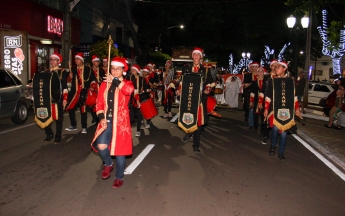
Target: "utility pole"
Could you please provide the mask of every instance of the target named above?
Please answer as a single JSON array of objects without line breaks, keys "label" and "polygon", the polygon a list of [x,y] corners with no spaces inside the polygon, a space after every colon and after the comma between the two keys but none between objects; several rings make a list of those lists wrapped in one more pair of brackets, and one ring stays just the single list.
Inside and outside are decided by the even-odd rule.
[{"label": "utility pole", "polygon": [[64,0],[63,15],[63,27],[62,46],[62,56],[64,61],[62,63],[62,67],[64,68],[68,68],[68,61],[71,61],[69,54],[69,52],[71,48],[71,19],[70,0]]},{"label": "utility pole", "polygon": [[[312,24],[312,7],[310,7],[309,10],[308,14],[309,18],[309,24],[307,29],[307,33],[306,50],[306,56],[304,69],[306,74],[305,75],[306,81],[305,90],[304,88],[303,106],[304,108],[308,108],[308,103],[309,85],[309,73],[310,61],[311,43]],[[315,68],[314,69],[315,71]]]}]

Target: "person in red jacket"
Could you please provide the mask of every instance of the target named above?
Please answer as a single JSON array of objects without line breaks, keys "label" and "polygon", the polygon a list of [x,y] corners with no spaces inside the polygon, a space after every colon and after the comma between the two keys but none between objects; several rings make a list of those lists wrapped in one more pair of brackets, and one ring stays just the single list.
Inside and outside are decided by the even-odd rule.
[{"label": "person in red jacket", "polygon": [[100,87],[96,105],[96,111],[99,121],[91,146],[93,150],[99,153],[104,163],[102,174],[102,179],[108,179],[110,176],[113,169],[113,164],[111,156],[116,156],[116,175],[113,184],[113,188],[120,188],[123,184],[123,180],[125,164],[127,155],[132,155],[132,131],[130,122],[129,107],[130,98],[134,90],[132,82],[124,79],[123,76],[123,72],[128,70],[128,67],[124,59],[116,56],[111,62],[111,72],[106,81],[108,82],[103,82]]}]

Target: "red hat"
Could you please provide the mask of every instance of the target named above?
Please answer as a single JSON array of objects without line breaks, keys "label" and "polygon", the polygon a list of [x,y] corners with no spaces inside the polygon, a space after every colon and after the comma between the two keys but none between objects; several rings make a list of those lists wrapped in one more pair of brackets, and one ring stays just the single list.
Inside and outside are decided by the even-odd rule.
[{"label": "red hat", "polygon": [[150,68],[147,66],[146,65],[143,69],[143,71],[148,72],[150,72]]},{"label": "red hat", "polygon": [[259,68],[258,66],[257,71],[261,70],[265,71],[263,72],[266,73],[266,69],[262,66],[260,67]]},{"label": "red hat", "polygon": [[167,60],[165,64],[165,65],[169,65],[171,67],[172,66],[172,62],[169,60]]},{"label": "red hat", "polygon": [[128,66],[127,63],[126,63],[124,58],[120,57],[116,57],[112,59],[111,64],[113,66],[119,66],[124,68],[124,72],[128,70]]},{"label": "red hat", "polygon": [[154,64],[150,62],[146,65],[149,67],[152,67],[153,65]]},{"label": "red hat", "polygon": [[212,67],[214,65],[210,64],[207,64],[207,67]]},{"label": "red hat", "polygon": [[59,53],[55,52],[52,54],[51,54],[50,58],[58,58],[60,63],[62,62],[62,57]]},{"label": "red hat", "polygon": [[288,64],[286,62],[282,61],[278,61],[275,63],[281,64],[283,67],[288,68]]},{"label": "red hat", "polygon": [[78,52],[75,56],[75,58],[79,58],[80,59],[84,62],[84,54],[82,52]]},{"label": "red hat", "polygon": [[261,65],[257,62],[253,62],[248,65],[249,67],[253,66],[256,67],[254,66],[258,67]]},{"label": "red hat", "polygon": [[95,61],[100,61],[100,59],[95,55],[93,55],[92,58],[92,62]]},{"label": "red hat", "polygon": [[133,64],[131,68],[132,69],[136,70],[139,74],[140,72],[140,66],[136,64]]},{"label": "red hat", "polygon": [[276,59],[274,59],[270,61],[270,65],[271,65],[278,62],[278,60]]},{"label": "red hat", "polygon": [[198,47],[195,47],[192,53],[192,57],[195,53],[199,53],[201,57],[203,57],[202,54],[202,49]]}]

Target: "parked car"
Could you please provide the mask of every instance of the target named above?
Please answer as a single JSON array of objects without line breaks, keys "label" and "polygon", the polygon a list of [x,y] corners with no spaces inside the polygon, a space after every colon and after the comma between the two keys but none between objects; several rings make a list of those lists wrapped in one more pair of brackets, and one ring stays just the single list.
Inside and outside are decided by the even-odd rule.
[{"label": "parked car", "polygon": [[[336,93],[337,89],[335,89],[327,98],[324,105],[323,106],[323,111],[326,116],[329,116],[329,113],[332,107],[334,106],[336,98]],[[345,103],[343,103],[342,106],[342,111],[345,112]]]},{"label": "parked car", "polygon": [[322,106],[324,106],[326,102],[326,100],[329,94],[330,94],[334,91],[335,87],[335,85],[328,84],[324,83],[309,83],[309,90],[308,99],[308,103],[312,104],[316,104]]},{"label": "parked car", "polygon": [[21,79],[8,70],[0,69],[0,119],[11,118],[15,124],[21,124],[25,123],[28,117],[28,109],[27,90],[27,86],[22,83]]}]

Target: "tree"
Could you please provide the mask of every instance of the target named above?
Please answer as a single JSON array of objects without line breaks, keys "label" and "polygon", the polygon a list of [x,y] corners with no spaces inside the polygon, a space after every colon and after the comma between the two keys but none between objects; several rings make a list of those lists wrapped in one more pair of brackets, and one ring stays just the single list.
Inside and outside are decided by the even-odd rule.
[{"label": "tree", "polygon": [[[329,29],[327,26],[327,18],[326,20],[327,11],[323,9],[322,13],[323,19],[323,25],[316,28],[318,29],[318,30],[323,43],[323,47],[322,52],[325,55],[330,56],[332,57],[333,69],[333,74],[338,76],[341,75],[342,70],[341,69],[341,59],[345,52],[345,31],[344,29],[338,29],[343,25],[339,25],[339,22],[331,22],[331,26]],[[339,44],[337,40],[337,39],[339,39]],[[338,32],[337,31],[339,30],[339,34],[337,34]]]},{"label": "tree", "polygon": [[[105,40],[101,41],[100,41],[94,44],[90,47],[90,55],[97,55],[100,59],[107,58],[108,58],[108,54],[109,46],[108,42]],[[110,57],[111,59],[117,56],[122,56],[122,55],[117,48],[114,47],[114,43],[112,43],[111,46],[111,53]]]}]

